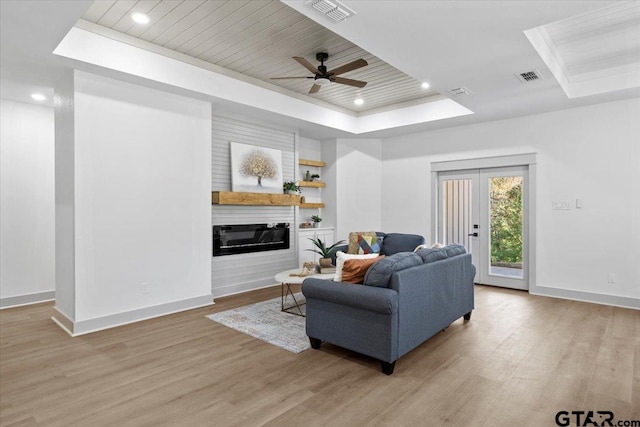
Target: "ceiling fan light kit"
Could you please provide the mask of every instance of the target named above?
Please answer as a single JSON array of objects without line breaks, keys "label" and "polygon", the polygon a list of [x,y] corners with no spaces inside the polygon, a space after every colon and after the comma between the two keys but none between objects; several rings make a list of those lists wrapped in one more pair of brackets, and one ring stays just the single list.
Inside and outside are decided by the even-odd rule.
[{"label": "ceiling fan light kit", "polygon": [[328,59],[329,55],[325,52],[317,52],[316,59],[321,63],[317,68],[303,57],[293,57],[298,63],[314,74],[314,76],[300,77],[273,77],[270,79],[298,79],[303,78],[314,79],[314,83],[308,93],[311,94],[318,92],[322,86],[328,85],[330,83],[337,83],[362,88],[368,83],[366,82],[337,76],[360,68],[368,65],[367,61],[361,58],[328,71],[323,62]]}]

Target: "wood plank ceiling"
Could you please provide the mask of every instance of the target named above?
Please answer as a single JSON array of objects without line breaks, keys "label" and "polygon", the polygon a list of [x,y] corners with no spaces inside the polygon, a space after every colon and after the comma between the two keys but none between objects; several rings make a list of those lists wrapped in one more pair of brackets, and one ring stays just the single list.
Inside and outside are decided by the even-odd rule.
[{"label": "wood plank ceiling", "polygon": [[[356,113],[372,112],[436,99],[437,92],[421,88],[421,83],[405,74],[277,0],[139,0],[97,0],[82,17],[87,21],[153,44],[158,45],[303,95],[308,100],[317,100]],[[271,77],[290,76],[307,76],[312,74],[294,60],[292,56],[302,56],[315,65],[319,65],[315,58],[316,52],[328,52],[330,58],[325,63],[329,70],[359,58],[365,59],[370,65],[340,76],[369,82],[363,89],[334,83],[323,87],[318,93],[308,95],[313,80],[308,79],[286,80],[270,80]],[[148,25],[137,24],[130,18],[134,12],[143,12],[151,18]],[[365,101],[360,107],[353,103],[358,96]]]}]

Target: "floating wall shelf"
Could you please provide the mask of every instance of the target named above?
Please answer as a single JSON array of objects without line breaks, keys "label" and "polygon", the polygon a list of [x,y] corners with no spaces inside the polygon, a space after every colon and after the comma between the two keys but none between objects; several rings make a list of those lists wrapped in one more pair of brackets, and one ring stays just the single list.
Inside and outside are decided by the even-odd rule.
[{"label": "floating wall shelf", "polygon": [[298,195],[263,193],[214,191],[212,194],[212,204],[227,205],[251,205],[274,206],[296,206],[300,205],[300,196]]},{"label": "floating wall shelf", "polygon": [[313,160],[305,159],[299,159],[299,165],[305,166],[318,167],[322,167],[326,166],[326,162],[322,161]]},{"label": "floating wall shelf", "polygon": [[323,188],[327,185],[323,182],[317,181],[299,181],[298,184],[301,187]]},{"label": "floating wall shelf", "polygon": [[325,204],[320,202],[321,203],[300,203],[300,208],[315,209],[324,208],[325,206]]}]

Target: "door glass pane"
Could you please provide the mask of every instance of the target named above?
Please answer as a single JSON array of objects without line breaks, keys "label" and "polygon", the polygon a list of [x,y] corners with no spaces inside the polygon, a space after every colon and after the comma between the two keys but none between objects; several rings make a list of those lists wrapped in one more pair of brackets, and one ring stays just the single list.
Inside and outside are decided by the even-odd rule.
[{"label": "door glass pane", "polygon": [[459,179],[457,180],[449,180],[443,181],[443,208],[444,230],[442,243],[446,245],[454,243],[464,245],[468,252],[471,253],[471,237],[467,236],[475,231],[472,228],[472,194],[471,179]]},{"label": "door glass pane", "polygon": [[523,177],[519,176],[490,177],[489,203],[490,207],[490,263],[489,274],[494,275],[506,276],[514,278],[523,278],[522,256],[523,250]]}]

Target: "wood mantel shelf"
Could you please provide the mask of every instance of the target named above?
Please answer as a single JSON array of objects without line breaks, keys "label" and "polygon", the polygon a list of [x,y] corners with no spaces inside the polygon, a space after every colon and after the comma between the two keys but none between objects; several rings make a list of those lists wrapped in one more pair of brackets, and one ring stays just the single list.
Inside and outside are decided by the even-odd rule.
[{"label": "wood mantel shelf", "polygon": [[218,191],[214,191],[212,194],[212,204],[227,205],[251,205],[274,206],[300,206],[300,196],[298,195],[263,193],[235,192]]}]

